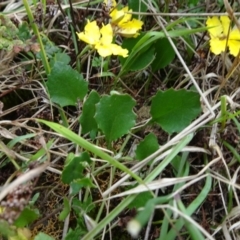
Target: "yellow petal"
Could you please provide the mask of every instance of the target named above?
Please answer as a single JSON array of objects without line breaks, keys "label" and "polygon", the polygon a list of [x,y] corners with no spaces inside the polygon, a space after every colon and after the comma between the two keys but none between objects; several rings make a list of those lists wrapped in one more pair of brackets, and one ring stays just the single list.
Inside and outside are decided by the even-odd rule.
[{"label": "yellow petal", "polygon": [[90,38],[87,36],[82,32],[81,33],[77,33],[78,38],[82,41],[83,41],[88,44],[92,45],[96,44],[95,43],[94,39]]},{"label": "yellow petal", "polygon": [[128,55],[128,50],[126,49],[124,49],[120,46],[116,44],[107,44],[99,43],[95,45],[95,50],[96,48],[100,56],[105,57],[112,55],[119,55],[125,57],[129,56]]},{"label": "yellow petal", "polygon": [[111,19],[112,23],[117,23],[123,19],[125,14],[123,10],[117,10],[116,8],[112,10],[110,14]]},{"label": "yellow petal", "polygon": [[218,17],[211,17],[213,18],[208,18],[206,22],[207,27],[211,27],[207,30],[209,31],[211,39],[213,37],[217,38],[215,37],[221,36],[221,35],[223,32],[223,28],[222,24],[219,19]]},{"label": "yellow petal", "polygon": [[210,48],[211,52],[212,52],[217,55],[220,54],[220,53],[225,51],[226,47],[226,43],[227,43],[226,39],[222,40],[221,40],[217,38],[214,38],[210,40]]},{"label": "yellow petal", "polygon": [[126,23],[124,23],[120,25],[119,24],[119,29],[117,31],[119,34],[125,37],[131,38],[132,37],[136,37],[138,34],[139,36],[138,31],[141,30],[143,23],[142,21],[135,19],[133,19],[133,20]]},{"label": "yellow petal", "polygon": [[116,44],[111,44],[111,45],[110,47],[113,55],[118,55],[124,57],[124,58],[128,56],[128,50],[126,49],[124,49],[120,46]]},{"label": "yellow petal", "polygon": [[84,32],[77,33],[79,39],[91,45],[94,45],[99,41],[100,37],[100,31],[98,26],[97,25],[96,21],[90,22],[88,19],[88,22],[84,29]]},{"label": "yellow petal", "polygon": [[122,9],[124,12],[124,16],[120,22],[118,23],[121,24],[125,23],[131,20],[132,16],[132,14],[130,13],[126,13],[128,12],[132,12],[132,10],[127,8],[129,7],[127,6]]},{"label": "yellow petal", "polygon": [[111,25],[109,24],[105,25],[103,25],[103,26],[100,31],[100,32],[102,36],[100,40],[102,43],[108,45],[106,44],[111,44],[113,39],[113,30]]},{"label": "yellow petal", "polygon": [[240,31],[237,29],[235,29],[231,31],[229,35],[229,39],[234,40],[240,40]]},{"label": "yellow petal", "polygon": [[112,51],[109,44],[107,45],[103,45],[99,43],[95,45],[95,50],[96,48],[100,56],[105,57],[112,55]]},{"label": "yellow petal", "polygon": [[230,40],[229,38],[228,43],[228,45],[230,54],[236,57],[237,56],[238,56],[240,49],[240,45],[239,41],[234,40]]},{"label": "yellow petal", "polygon": [[223,34],[226,36],[228,36],[229,31],[230,27],[230,20],[228,16],[221,16],[220,18],[223,28]]}]

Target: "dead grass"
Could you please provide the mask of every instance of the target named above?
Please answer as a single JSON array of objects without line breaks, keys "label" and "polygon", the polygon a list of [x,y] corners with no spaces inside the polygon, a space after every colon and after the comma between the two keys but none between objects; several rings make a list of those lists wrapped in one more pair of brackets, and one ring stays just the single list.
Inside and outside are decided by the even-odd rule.
[{"label": "dead grass", "polygon": [[[182,178],[176,178],[172,166],[166,167],[162,174],[146,185],[158,196],[170,193],[174,195],[179,194],[185,205],[189,205],[200,192],[208,175],[212,176],[213,182],[207,198],[191,217],[192,223],[202,228],[205,234],[213,239],[239,239],[240,235],[239,230],[239,162],[232,152],[222,143],[227,142],[239,154],[239,130],[237,125],[230,119],[222,130],[221,123],[211,123],[220,116],[220,97],[226,94],[230,113],[239,110],[239,61],[226,54],[215,56],[209,52],[207,42],[208,36],[202,33],[191,36],[193,54],[190,59],[185,50],[189,46],[184,38],[178,38],[176,42],[172,42],[177,56],[173,63],[162,70],[154,74],[147,70],[137,74],[127,76],[123,81],[125,85],[117,86],[125,92],[133,96],[137,101],[137,113],[139,118],[136,128],[142,129],[131,136],[123,152],[123,157],[129,156],[138,142],[151,131],[157,135],[161,149],[141,162],[120,160],[134,172],[139,172],[143,175],[147,175],[163,159],[168,156],[172,148],[187,134],[194,132],[195,136],[189,145],[181,151],[188,152],[189,172],[188,177]],[[75,228],[78,217],[74,212],[63,222],[57,219],[63,207],[63,198],[69,195],[69,186],[63,185],[60,178],[65,160],[69,152],[78,153],[82,150],[36,122],[36,118],[59,122],[60,118],[56,106],[50,102],[44,84],[46,76],[39,61],[31,60],[23,61],[25,53],[12,53],[6,54],[2,52],[1,56],[0,79],[0,92],[2,107],[0,111],[0,146],[2,154],[0,160],[0,200],[4,199],[14,186],[18,186],[22,175],[34,184],[30,198],[36,193],[41,194],[35,204],[42,216],[29,227],[34,235],[41,231],[57,239],[63,239],[69,228]],[[180,133],[174,136],[169,136],[157,127],[151,128],[144,128],[145,124],[149,119],[149,114],[144,112],[149,104],[150,98],[156,93],[157,89],[163,90],[172,87],[176,89],[185,88],[193,84],[201,96],[203,112],[195,121]],[[93,219],[102,219],[118,205],[124,197],[133,194],[134,188],[125,193],[126,186],[132,185],[132,179],[123,173],[114,170],[103,161],[93,156],[94,168],[88,170],[91,177],[97,188],[91,192],[83,191],[79,193],[79,201],[91,196],[95,207],[90,214]],[[161,14],[151,1],[148,4],[148,14],[144,31],[150,30],[150,26],[165,31],[166,24],[173,20],[189,14],[194,17],[204,15],[204,19],[211,14],[216,15],[221,12],[216,2],[205,6],[200,4],[201,12],[193,13],[187,10],[187,3],[182,4],[183,13],[175,13],[179,6],[170,0],[169,7],[170,13]],[[61,11],[56,12],[53,17],[41,15],[43,10],[38,8],[35,13],[38,18],[39,24],[44,24],[46,33],[55,44],[68,52],[71,57],[71,65],[75,67],[77,54],[74,49],[69,30],[62,29],[63,23],[63,17]],[[101,234],[95,239],[132,239],[126,231],[127,222],[136,215],[136,210],[126,210],[104,228]],[[141,232],[141,239],[157,239],[160,233],[159,229],[165,211],[170,207],[174,211],[179,211],[169,205],[160,205],[146,227]],[[106,82],[95,75],[99,69],[90,68],[90,62],[86,61],[82,70],[84,75],[89,82],[89,86],[103,94],[108,92],[113,83],[110,78]],[[83,19],[89,15],[94,15],[99,19],[102,12],[99,5],[84,7],[80,5],[83,1],[74,3],[74,16],[77,29],[83,29]],[[78,118],[82,108],[64,108],[71,129],[76,133],[80,132]],[[100,135],[95,144],[114,155],[122,146],[124,139],[113,144],[114,153],[106,149],[106,144]],[[27,160],[41,149],[48,149],[45,157],[36,158],[36,164],[31,171]],[[26,19],[24,9],[8,15],[17,22]],[[174,184],[186,182],[181,188],[176,191],[172,192]],[[151,75],[152,79],[147,88],[142,88],[146,85],[145,76]],[[180,239],[188,239],[183,230],[177,234]],[[48,0],[47,13],[56,7]],[[112,62],[112,71],[119,71],[119,66]],[[10,148],[7,144],[17,138],[16,144]],[[139,186],[135,192],[145,191],[145,186]],[[22,170],[16,170],[13,166],[15,161]],[[53,141],[51,147],[45,147],[51,138]],[[2,188],[12,181],[12,188]],[[68,4],[62,4],[62,10],[68,9]],[[42,167],[45,160],[49,161],[50,165]],[[34,133],[33,137],[19,138]],[[98,211],[102,207],[102,214],[98,217]],[[240,9],[236,2],[235,11]],[[154,165],[147,164],[154,159]],[[34,170],[36,175],[28,175]],[[33,180],[41,172],[37,181]],[[79,48],[83,47],[82,43],[78,43]],[[145,80],[139,81],[138,76]],[[159,9],[165,9],[163,4]],[[186,22],[186,26],[191,26]],[[83,220],[80,224],[84,225]]]}]

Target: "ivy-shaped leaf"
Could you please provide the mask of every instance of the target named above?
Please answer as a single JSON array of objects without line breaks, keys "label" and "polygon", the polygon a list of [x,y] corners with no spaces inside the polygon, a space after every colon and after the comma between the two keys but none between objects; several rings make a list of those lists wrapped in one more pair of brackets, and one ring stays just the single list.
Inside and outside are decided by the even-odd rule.
[{"label": "ivy-shaped leaf", "polygon": [[128,132],[135,124],[136,115],[134,114],[133,109],[135,105],[135,100],[130,97],[129,95],[125,94],[122,95],[114,94],[110,96],[104,96],[96,106],[96,113],[95,117],[99,127],[105,135],[108,143],[115,140],[119,138]]},{"label": "ivy-shaped leaf", "polygon": [[86,94],[88,89],[88,85],[86,81],[84,80],[83,76],[69,66],[64,63],[60,62],[56,62],[51,72],[48,77],[47,88],[48,86],[49,93],[52,101],[59,104],[62,107],[71,105],[75,106],[78,100],[82,100]]},{"label": "ivy-shaped leaf", "polygon": [[91,162],[91,160],[89,155],[87,152],[83,152],[80,156],[75,157],[69,160],[68,161],[64,168],[62,172],[61,178],[63,183],[68,184],[69,184],[74,180],[85,177],[84,176],[83,171],[85,167],[84,168],[83,162]]},{"label": "ivy-shaped leaf", "polygon": [[95,91],[93,90],[89,95],[87,99],[84,103],[82,110],[82,115],[81,115],[79,120],[82,127],[82,133],[84,134],[90,132],[90,136],[93,140],[95,138],[98,130],[98,128],[96,120],[94,117],[95,113],[96,113],[96,109],[95,105],[99,102],[100,98],[99,94]]},{"label": "ivy-shaped leaf", "polygon": [[15,220],[14,225],[21,228],[22,227],[24,227],[36,220],[39,216],[40,215],[38,210],[37,209],[33,209],[35,210],[28,208],[30,207],[26,207],[21,213],[17,219]]},{"label": "ivy-shaped leaf", "polygon": [[75,229],[74,230],[70,229],[65,238],[65,240],[79,240],[80,238],[80,237],[84,236],[85,233],[86,235],[86,231],[85,231],[80,227]]},{"label": "ivy-shaped leaf", "polygon": [[71,194],[74,195],[78,193],[83,187],[86,188],[86,187],[91,188],[96,188],[96,185],[93,184],[90,178],[83,178],[75,180],[70,183],[71,190]]},{"label": "ivy-shaped leaf", "polygon": [[68,54],[60,52],[57,52],[50,60],[50,66],[51,68],[55,66],[54,65],[57,63],[55,62],[60,62],[66,65],[70,63],[71,60]]},{"label": "ivy-shaped leaf", "polygon": [[54,240],[54,238],[53,238],[48,235],[44,233],[40,232],[39,234],[38,232],[38,235],[34,237],[34,240]]},{"label": "ivy-shaped leaf", "polygon": [[152,120],[156,122],[168,133],[179,132],[189,125],[191,121],[199,115],[201,111],[200,98],[198,92],[188,91],[184,89],[182,90],[176,90],[170,89],[164,92],[160,91],[153,97],[150,112],[152,116]]},{"label": "ivy-shaped leaf", "polygon": [[137,160],[142,160],[149,156],[153,153],[158,150],[159,146],[157,138],[153,133],[149,133],[144,139],[145,140],[141,141],[137,147],[136,152],[135,151]]}]

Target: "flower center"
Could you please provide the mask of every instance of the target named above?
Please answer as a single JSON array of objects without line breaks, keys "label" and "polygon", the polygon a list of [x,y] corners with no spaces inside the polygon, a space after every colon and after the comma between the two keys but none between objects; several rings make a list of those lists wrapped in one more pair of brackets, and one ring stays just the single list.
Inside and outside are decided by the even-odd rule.
[{"label": "flower center", "polygon": [[219,37],[220,40],[223,40],[228,39],[226,38],[228,37],[223,34],[222,33]]}]

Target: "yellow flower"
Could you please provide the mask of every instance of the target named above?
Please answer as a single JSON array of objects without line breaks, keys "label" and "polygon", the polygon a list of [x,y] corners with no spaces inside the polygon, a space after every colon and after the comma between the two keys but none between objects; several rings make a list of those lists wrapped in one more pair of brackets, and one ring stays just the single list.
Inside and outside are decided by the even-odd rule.
[{"label": "yellow flower", "polygon": [[118,23],[121,24],[126,23],[130,21],[132,17],[132,13],[131,15],[132,10],[128,8],[128,6],[125,7],[121,10],[123,10],[125,14],[121,21]]},{"label": "yellow flower", "polygon": [[143,23],[142,21],[136,19],[132,19],[132,13],[131,15],[132,10],[128,8],[128,5],[120,10],[118,10],[115,8],[111,10],[110,15],[111,19],[111,23],[113,26],[115,33],[117,33],[127,38],[136,37],[139,35],[138,31],[141,30]]},{"label": "yellow flower", "polygon": [[79,39],[89,44],[90,45],[94,46],[99,40],[101,36],[100,33],[99,28],[96,23],[96,21],[90,22],[88,19],[88,22],[85,27],[84,30],[84,32],[78,33],[77,34]]},{"label": "yellow flower", "polygon": [[112,11],[111,9],[111,13],[109,14],[111,18],[111,22],[116,24],[124,18],[125,14],[126,13],[122,10],[117,10],[115,7]]},{"label": "yellow flower", "polygon": [[127,38],[136,37],[139,35],[138,31],[142,28],[143,22],[139,20],[135,19],[132,19],[131,21],[117,25],[120,27],[115,31],[121,35]]},{"label": "yellow flower", "polygon": [[100,56],[105,57],[112,55],[119,55],[123,57],[127,57],[128,55],[128,50],[124,49],[120,46],[112,43],[113,39],[113,32],[112,28],[110,24],[105,25],[100,29],[97,25],[96,21],[90,22],[88,19],[88,22],[84,29],[84,32],[78,33],[77,34],[79,39],[87,43],[97,50]]},{"label": "yellow flower", "polygon": [[229,49],[230,53],[231,54],[236,57],[238,54],[240,50],[240,31],[237,29],[231,29],[231,25],[230,27],[231,22],[228,16],[221,16],[220,19],[217,17],[208,18],[208,19],[206,23],[207,27],[211,27],[208,30],[210,34],[210,49],[213,53],[217,55],[225,51],[226,45]]}]

